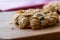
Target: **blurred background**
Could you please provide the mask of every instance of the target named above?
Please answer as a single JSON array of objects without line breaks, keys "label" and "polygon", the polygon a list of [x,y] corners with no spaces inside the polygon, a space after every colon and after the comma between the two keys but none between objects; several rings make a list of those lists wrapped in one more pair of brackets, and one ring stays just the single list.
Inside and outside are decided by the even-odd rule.
[{"label": "blurred background", "polygon": [[26,7],[36,5],[46,4],[52,1],[60,1],[58,0],[0,0],[0,11],[10,10],[15,9],[13,10],[18,9],[20,9],[22,7]]}]

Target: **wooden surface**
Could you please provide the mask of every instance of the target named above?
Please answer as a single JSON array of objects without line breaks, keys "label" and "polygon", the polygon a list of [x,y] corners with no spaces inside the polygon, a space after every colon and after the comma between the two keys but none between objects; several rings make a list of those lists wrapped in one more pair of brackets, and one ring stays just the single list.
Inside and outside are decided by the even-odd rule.
[{"label": "wooden surface", "polygon": [[[11,11],[11,12],[0,12],[0,38],[2,38],[2,39],[18,39],[19,38],[19,39],[22,39],[23,38],[23,39],[25,38],[29,40],[28,38],[30,38],[31,39],[32,38],[32,40],[35,40],[37,37],[41,39],[42,38],[42,39],[45,38],[45,39],[48,38],[49,39],[50,37],[55,39],[54,37],[59,38],[60,37],[60,22],[57,25],[50,27],[49,28],[41,29],[40,30],[32,30],[32,29],[19,29],[18,26],[13,23],[13,18],[16,12],[16,11]],[[46,35],[43,37],[43,35]],[[45,38],[45,37],[47,37]],[[50,35],[50,36],[49,36]],[[57,35],[58,35],[58,36]]]}]

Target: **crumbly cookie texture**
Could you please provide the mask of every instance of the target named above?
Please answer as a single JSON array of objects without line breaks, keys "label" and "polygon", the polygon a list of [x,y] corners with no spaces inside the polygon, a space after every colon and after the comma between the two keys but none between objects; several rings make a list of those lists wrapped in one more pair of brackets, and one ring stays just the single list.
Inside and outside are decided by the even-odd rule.
[{"label": "crumbly cookie texture", "polygon": [[44,11],[41,9],[29,9],[25,10],[19,10],[14,17],[15,24],[18,24],[19,28],[23,29],[26,28],[37,29],[44,28],[54,25],[58,23],[59,19],[57,12],[49,12],[49,13]]},{"label": "crumbly cookie texture", "polygon": [[50,2],[50,3],[46,5],[43,7],[44,11],[48,11],[46,12],[52,11],[50,12],[56,11],[59,15],[60,13],[60,2]]}]

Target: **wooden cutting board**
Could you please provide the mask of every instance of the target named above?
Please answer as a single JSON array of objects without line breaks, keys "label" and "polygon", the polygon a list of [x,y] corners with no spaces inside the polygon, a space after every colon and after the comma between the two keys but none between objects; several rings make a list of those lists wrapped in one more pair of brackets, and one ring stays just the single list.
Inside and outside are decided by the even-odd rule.
[{"label": "wooden cutting board", "polygon": [[[55,36],[57,38],[59,37],[60,38],[60,22],[57,25],[50,27],[49,28],[41,29],[40,30],[32,30],[32,29],[19,29],[17,25],[14,24],[13,20],[14,20],[13,18],[16,12],[16,11],[10,11],[10,12],[0,12],[0,37],[1,39],[18,39],[19,38],[19,39],[23,39],[26,38],[26,40],[28,39],[29,40],[29,37],[31,40],[34,40],[40,38],[40,39],[47,39],[48,38],[49,39],[50,38],[50,39],[55,39]],[[43,36],[44,34],[45,36]],[[57,35],[59,35],[57,36]],[[37,37],[39,37],[37,38]]]}]

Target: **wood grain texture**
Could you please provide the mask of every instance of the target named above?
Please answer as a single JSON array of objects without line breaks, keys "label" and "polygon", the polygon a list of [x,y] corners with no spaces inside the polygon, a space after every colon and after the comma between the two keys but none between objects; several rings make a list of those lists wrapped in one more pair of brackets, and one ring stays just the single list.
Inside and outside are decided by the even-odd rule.
[{"label": "wood grain texture", "polygon": [[[24,40],[24,39],[28,40],[26,39],[30,40],[29,39],[33,40],[41,38],[39,39],[43,40],[46,39],[46,40],[51,39],[60,38],[60,22],[56,25],[51,27],[38,30],[26,29],[19,29],[17,25],[15,25],[13,21],[14,19],[13,18],[16,12],[17,11],[13,11],[9,12],[0,12],[0,38],[5,39],[15,39],[13,40],[19,39]],[[58,35],[58,36],[57,37],[57,35]],[[47,39],[47,38],[48,38],[49,39]]]}]

